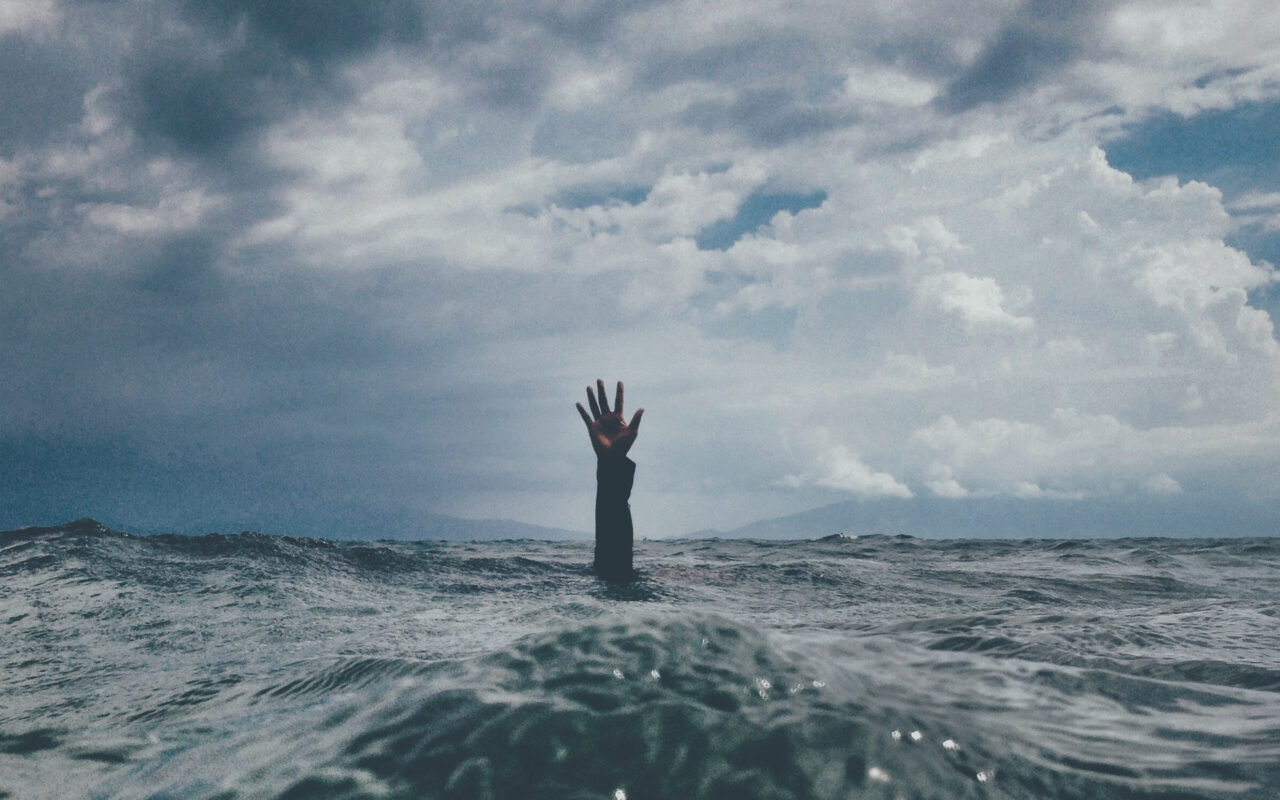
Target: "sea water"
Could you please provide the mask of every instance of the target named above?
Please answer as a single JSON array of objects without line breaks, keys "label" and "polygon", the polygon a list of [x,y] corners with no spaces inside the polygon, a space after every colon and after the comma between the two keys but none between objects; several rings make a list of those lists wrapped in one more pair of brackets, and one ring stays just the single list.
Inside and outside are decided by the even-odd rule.
[{"label": "sea water", "polygon": [[134,536],[86,522],[0,534],[0,798],[598,798],[1280,798],[1280,539],[925,540],[902,536],[786,541],[643,541],[637,545],[637,582],[603,583],[589,571],[590,543],[345,542],[260,535]]}]

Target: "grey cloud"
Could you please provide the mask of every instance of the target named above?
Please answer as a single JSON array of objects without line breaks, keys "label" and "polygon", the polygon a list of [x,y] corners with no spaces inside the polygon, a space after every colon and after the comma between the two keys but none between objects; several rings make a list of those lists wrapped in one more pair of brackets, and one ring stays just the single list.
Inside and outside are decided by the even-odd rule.
[{"label": "grey cloud", "polygon": [[660,52],[638,71],[637,82],[646,89],[658,89],[689,81],[714,81],[732,85],[749,85],[793,83],[796,77],[815,70],[820,71],[830,67],[829,60],[822,57],[817,42],[795,35],[770,35],[737,42],[711,45],[688,51]]},{"label": "grey cloud", "polygon": [[850,124],[854,118],[848,112],[803,101],[791,90],[779,88],[745,90],[731,103],[706,102],[696,103],[688,108],[681,116],[682,121],[706,132],[727,128],[732,129],[754,144],[767,147],[782,145],[798,139],[819,134]]},{"label": "grey cloud", "polygon": [[929,36],[922,33],[914,33],[895,36],[875,43],[868,50],[878,60],[911,74],[925,75],[938,80],[954,74],[961,69],[952,42],[947,38],[939,36]]},{"label": "grey cloud", "polygon": [[342,0],[293,0],[283,3],[272,0],[194,0],[186,4],[192,16],[207,21],[212,29],[229,36],[242,21],[248,23],[252,33],[280,49],[287,57],[303,59],[314,65],[321,65],[365,52],[384,42],[414,43],[420,40],[425,32],[424,8],[412,0],[367,0],[358,4]]},{"label": "grey cloud", "polygon": [[225,288],[218,262],[223,243],[216,236],[200,233],[167,237],[158,243],[153,257],[142,259],[135,273],[135,280],[138,288],[178,301],[194,301],[210,297]]},{"label": "grey cloud", "polygon": [[736,308],[726,314],[720,315],[705,314],[701,317],[699,327],[703,333],[712,337],[730,339],[756,340],[771,343],[777,350],[784,350],[789,343],[797,316],[797,309],[769,306],[753,313],[741,308]]},{"label": "grey cloud", "polygon": [[546,84],[546,73],[542,63],[536,54],[524,52],[506,52],[498,62],[473,69],[467,80],[476,96],[488,103],[501,107],[514,108],[523,111],[531,111],[537,107]]},{"label": "grey cloud", "polygon": [[78,123],[82,115],[82,97],[92,84],[78,52],[57,43],[41,43],[14,33],[0,37],[0,111],[0,157],[11,157],[21,148],[37,147],[45,144],[60,132]]},{"label": "grey cloud", "polygon": [[161,49],[135,58],[121,105],[139,132],[154,140],[152,144],[176,146],[180,151],[198,155],[222,155],[246,134],[269,121],[273,113],[278,113],[286,99],[272,82],[261,80],[262,74],[269,71],[257,59],[240,52],[215,53],[201,60],[191,58],[192,43],[176,41]]},{"label": "grey cloud", "polygon": [[529,14],[546,29],[563,39],[585,44],[594,44],[607,40],[625,17],[639,10],[660,4],[663,0],[592,0],[588,2],[565,3],[561,0],[546,0],[529,4]]},{"label": "grey cloud", "polygon": [[1096,0],[1028,0],[999,31],[968,69],[953,80],[940,100],[940,105],[953,112],[965,111],[982,104],[1007,100],[1082,54],[1096,29],[1101,3]]},{"label": "grey cloud", "polygon": [[617,116],[596,111],[566,112],[553,112],[547,115],[535,130],[531,144],[531,155],[552,158],[573,163],[583,163],[612,157],[625,153],[635,135],[635,127]]}]

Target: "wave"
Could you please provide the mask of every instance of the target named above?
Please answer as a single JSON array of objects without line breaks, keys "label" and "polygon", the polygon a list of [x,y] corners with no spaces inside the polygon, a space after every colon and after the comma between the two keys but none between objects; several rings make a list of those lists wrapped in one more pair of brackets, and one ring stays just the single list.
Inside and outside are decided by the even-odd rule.
[{"label": "wave", "polygon": [[[354,659],[261,690],[254,695],[287,716],[309,717],[305,729],[292,717],[264,725],[260,706],[251,711],[257,730],[229,746],[232,752],[259,753],[275,748],[277,757],[228,776],[227,742],[200,745],[165,758],[183,778],[159,788],[161,794],[191,797],[211,795],[298,797],[783,798],[891,795],[881,789],[932,788],[917,796],[980,797],[984,756],[977,751],[944,748],[940,731],[929,730],[926,743],[891,736],[894,729],[919,730],[923,724],[870,701],[853,674],[841,675],[777,646],[759,632],[723,618],[695,617],[592,624],[524,639],[505,651],[470,660],[438,664]],[[300,728],[314,731],[312,746],[322,742],[328,758],[311,753],[309,775],[296,775],[297,751],[264,746],[287,732],[296,739]],[[116,786],[128,786],[140,776],[124,776]]]},{"label": "wave", "polygon": [[776,542],[644,542],[638,551],[641,580],[621,585],[594,579],[586,543],[335,542],[248,533],[134,537],[85,520],[65,526],[0,534],[6,684],[0,690],[0,796],[42,797],[55,785],[72,797],[767,798],[1267,798],[1280,796],[1280,677],[1274,588],[1280,545],[1258,540],[930,541],[899,536]]},{"label": "wave", "polygon": [[[146,784],[160,796],[207,797],[672,798],[984,798],[993,797],[1082,798],[1252,797],[1267,773],[1257,760],[1275,724],[1246,713],[1234,732],[1214,735],[1238,760],[1205,763],[1195,734],[1196,707],[1243,703],[1236,697],[1113,672],[1043,666],[1025,678],[981,661],[936,662],[909,650],[888,653],[849,642],[833,649],[763,633],[733,620],[706,614],[600,621],[527,637],[500,651],[472,659],[431,663],[402,659],[350,658],[327,665],[302,665],[300,674],[251,691],[228,690],[244,700],[233,719],[211,715],[161,730],[161,739],[192,742],[163,752],[167,782]],[[158,777],[150,761],[109,784],[121,793]],[[227,738],[188,735],[192,726],[212,725],[239,733]],[[1136,726],[1120,707],[1159,717],[1162,726]],[[1031,717],[1008,714],[1036,708]]]}]

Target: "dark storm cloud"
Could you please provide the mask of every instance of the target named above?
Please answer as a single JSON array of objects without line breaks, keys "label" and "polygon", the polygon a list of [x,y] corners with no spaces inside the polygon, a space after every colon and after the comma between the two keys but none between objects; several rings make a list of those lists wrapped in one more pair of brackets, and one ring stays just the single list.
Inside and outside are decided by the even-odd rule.
[{"label": "dark storm cloud", "polygon": [[1096,0],[1028,0],[997,33],[970,67],[949,84],[939,103],[948,110],[958,112],[984,104],[1007,100],[1082,54],[1097,28],[1099,10],[1103,5]]},{"label": "dark storm cloud", "polygon": [[[123,4],[68,6],[65,29],[101,48],[64,59],[58,37],[8,37],[0,56],[7,80],[0,82],[0,154],[35,149],[59,135],[84,169],[56,171],[38,159],[2,186],[6,212],[0,238],[0,450],[0,510],[6,527],[89,514],[166,525],[309,527],[315,533],[334,514],[371,520],[379,513],[418,515],[412,499],[454,489],[469,443],[457,435],[486,405],[451,395],[445,375],[457,352],[493,336],[555,334],[569,324],[540,310],[552,304],[576,309],[588,320],[598,308],[574,281],[508,276],[495,291],[491,276],[453,275],[425,263],[398,264],[357,274],[314,272],[301,266],[288,243],[249,246],[238,240],[254,223],[278,213],[278,199],[297,177],[269,167],[257,145],[264,129],[302,111],[322,116],[352,99],[341,69],[385,48],[411,48],[486,103],[519,106],[533,104],[545,83],[545,55],[504,48],[489,24],[489,7],[464,3],[226,2],[146,6]],[[94,211],[148,215],[159,210],[177,187],[215,199],[194,223],[125,225],[95,222]],[[601,3],[583,17],[547,9],[542,16],[565,37],[598,38],[622,12]],[[82,129],[86,93],[99,84],[108,88],[99,100],[118,125],[101,134]],[[426,440],[437,443],[432,458],[422,456]],[[157,154],[179,156],[170,167]]]},{"label": "dark storm cloud", "polygon": [[250,36],[257,36],[279,47],[283,55],[304,60],[318,66],[368,51],[377,45],[386,41],[409,43],[420,41],[425,31],[423,10],[414,0],[370,0],[353,4],[347,0],[293,0],[285,4],[272,0],[194,0],[185,4],[193,18],[207,20],[214,29],[230,36],[242,22],[251,27]]},{"label": "dark storm cloud", "polygon": [[[606,299],[621,294],[623,280],[458,273],[423,263],[354,272],[317,272],[294,263],[287,252],[260,252],[239,271],[225,268],[225,234],[217,230],[137,238],[118,244],[103,269],[66,271],[45,264],[3,264],[4,291],[0,297],[0,445],[0,528],[95,514],[121,524],[197,529],[254,527],[321,536],[338,519],[348,535],[383,535],[388,514],[421,521],[419,502],[437,503],[472,480],[472,433],[525,424],[514,397],[476,398],[457,386],[457,371],[477,360],[472,348],[495,338],[530,339],[564,333],[582,322],[603,328],[620,320]],[[506,481],[554,480],[536,475],[516,475]],[[486,486],[505,479],[486,474]]]},{"label": "dark storm cloud", "polygon": [[[410,431],[414,415],[426,412],[423,398],[396,385],[394,364],[410,362],[430,370],[435,350],[386,324],[385,307],[406,290],[420,296],[422,289],[380,276],[351,276],[341,282],[280,268],[249,283],[217,276],[208,267],[211,245],[194,236],[161,245],[144,280],[105,274],[78,275],[73,281],[55,273],[9,271],[8,291],[0,302],[0,339],[10,344],[0,354],[0,366],[7,378],[0,389],[0,452],[6,465],[0,497],[8,522],[54,518],[100,508],[103,515],[122,514],[173,521],[210,515],[227,521],[226,509],[240,508],[240,525],[254,525],[254,506],[290,507],[290,496],[332,497],[358,490],[374,494],[390,470],[398,449],[363,432],[381,426]],[[337,454],[369,480],[333,479],[320,452]]]},{"label": "dark storm cloud", "polygon": [[[550,3],[505,10],[491,3],[394,0],[365,3],[328,0],[282,3],[265,0],[223,0],[186,3],[179,12],[183,25],[156,25],[155,35],[141,35],[128,59],[119,105],[152,146],[171,146],[189,155],[221,157],[266,126],[305,107],[313,113],[348,99],[353,88],[345,85],[337,69],[382,48],[402,47],[447,73],[479,101],[493,106],[534,110],[547,84],[549,53],[519,38],[521,29],[540,30],[577,47],[594,46],[607,39],[626,15],[652,1],[579,3],[570,8]],[[503,32],[499,12],[510,30]]]},{"label": "dark storm cloud", "polygon": [[194,155],[222,155],[245,136],[303,106],[343,91],[332,69],[383,44],[411,44],[424,40],[426,23],[417,4],[401,0],[352,4],[335,0],[308,0],[288,3],[242,0],[186,4],[183,28],[162,24],[155,39],[143,36],[129,58],[120,104],[140,133]]}]

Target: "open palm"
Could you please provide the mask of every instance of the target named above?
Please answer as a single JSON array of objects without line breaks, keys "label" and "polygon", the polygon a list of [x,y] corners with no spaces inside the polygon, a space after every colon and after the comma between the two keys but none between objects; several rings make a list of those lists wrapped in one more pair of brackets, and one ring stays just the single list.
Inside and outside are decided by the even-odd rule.
[{"label": "open palm", "polygon": [[591,413],[579,402],[577,408],[587,428],[592,445],[599,459],[624,457],[634,443],[644,409],[637,410],[628,425],[623,416],[624,386],[620,380],[617,385],[614,407],[610,410],[603,381],[597,379],[599,401],[591,387],[586,388]]}]

